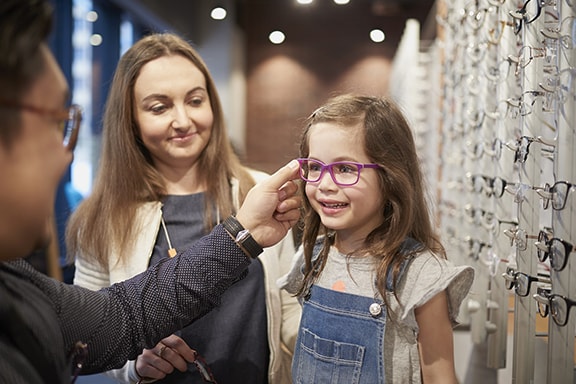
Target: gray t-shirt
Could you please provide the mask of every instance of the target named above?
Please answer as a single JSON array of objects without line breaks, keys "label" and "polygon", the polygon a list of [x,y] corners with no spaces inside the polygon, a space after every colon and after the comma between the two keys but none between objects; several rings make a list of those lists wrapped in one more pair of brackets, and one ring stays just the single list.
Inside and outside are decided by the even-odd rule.
[{"label": "gray t-shirt", "polygon": [[[446,291],[449,305],[449,316],[453,324],[456,325],[460,306],[470,289],[474,278],[474,270],[468,266],[454,266],[450,261],[441,258],[429,252],[423,252],[413,258],[404,271],[396,290],[401,306],[391,292],[387,295],[396,321],[387,321],[385,333],[384,352],[386,381],[396,383],[421,383],[420,364],[417,340],[419,330],[415,315],[415,309],[424,304],[441,291]],[[340,253],[334,245],[330,250],[326,265],[315,284],[325,288],[362,296],[376,297],[374,264],[377,260],[373,257],[349,257]],[[292,270],[278,281],[281,288],[295,294],[303,279],[302,268],[304,263],[302,246],[294,257]]]}]

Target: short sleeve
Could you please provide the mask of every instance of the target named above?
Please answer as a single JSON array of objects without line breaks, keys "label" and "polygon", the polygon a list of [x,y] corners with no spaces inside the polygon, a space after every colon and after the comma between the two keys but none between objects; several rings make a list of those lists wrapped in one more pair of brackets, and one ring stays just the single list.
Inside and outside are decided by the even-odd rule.
[{"label": "short sleeve", "polygon": [[429,252],[425,252],[413,258],[401,279],[397,289],[397,293],[400,304],[393,300],[393,309],[399,316],[399,320],[416,330],[417,326],[414,316],[414,309],[423,305],[440,292],[446,291],[449,307],[449,316],[453,326],[458,324],[457,319],[461,303],[469,292],[474,278],[474,269],[469,266],[456,266],[452,263]]}]

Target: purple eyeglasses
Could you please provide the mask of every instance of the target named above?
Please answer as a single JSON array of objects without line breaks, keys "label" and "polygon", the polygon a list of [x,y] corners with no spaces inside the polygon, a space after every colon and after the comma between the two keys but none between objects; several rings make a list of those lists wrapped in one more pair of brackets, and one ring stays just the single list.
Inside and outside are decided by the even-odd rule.
[{"label": "purple eyeglasses", "polygon": [[298,161],[300,165],[300,176],[304,181],[312,183],[318,182],[327,170],[329,172],[334,183],[340,186],[352,186],[358,183],[360,177],[360,173],[363,168],[381,168],[380,165],[371,163],[367,164],[347,161],[335,162],[329,164],[325,164],[321,161],[307,158],[299,158]]}]

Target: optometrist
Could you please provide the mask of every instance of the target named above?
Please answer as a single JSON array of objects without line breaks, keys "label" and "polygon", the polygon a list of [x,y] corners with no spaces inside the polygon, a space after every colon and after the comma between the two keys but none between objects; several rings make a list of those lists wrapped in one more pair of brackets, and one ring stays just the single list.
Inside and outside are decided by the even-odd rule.
[{"label": "optometrist", "polygon": [[[231,216],[193,247],[129,280],[95,292],[56,281],[38,272],[23,259],[33,251],[46,246],[58,183],[71,162],[81,120],[81,107],[68,105],[69,93],[65,78],[45,42],[51,28],[53,10],[45,0],[3,0],[0,6],[0,383],[71,383],[77,374],[89,374],[120,367],[129,359],[134,359],[143,348],[153,348],[158,341],[206,313],[219,304],[220,297],[230,285],[242,278],[248,265],[263,249],[280,241],[299,218],[300,199],[296,194],[298,188],[292,180],[298,178],[298,163],[295,159],[251,190],[235,217]],[[191,353],[184,357],[192,363],[196,357]]]}]

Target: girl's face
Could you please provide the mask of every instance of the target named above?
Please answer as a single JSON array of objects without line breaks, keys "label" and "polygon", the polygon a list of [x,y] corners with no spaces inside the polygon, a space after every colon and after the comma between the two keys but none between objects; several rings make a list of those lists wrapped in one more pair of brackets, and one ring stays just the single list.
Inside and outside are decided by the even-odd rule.
[{"label": "girl's face", "polygon": [[[384,197],[381,190],[377,173],[379,169],[363,168],[360,172],[360,177],[357,184],[350,186],[340,186],[335,183],[328,171],[323,174],[320,180],[314,183],[307,182],[305,190],[312,207],[319,215],[324,226],[336,232],[336,244],[342,252],[350,251],[361,245],[369,233],[383,222],[383,205]],[[329,123],[319,123],[312,126],[309,135],[309,158],[319,160],[325,164],[340,161],[350,161],[360,163],[371,163],[365,152],[360,133],[364,131],[362,126],[346,127]]]},{"label": "girl's face", "polygon": [[189,60],[181,56],[164,56],[149,62],[143,66],[134,86],[134,109],[142,140],[145,146],[150,152],[156,168],[163,173],[180,168],[188,169],[194,165],[202,152],[206,147],[210,138],[214,119],[206,86],[206,79],[197,67]]}]

